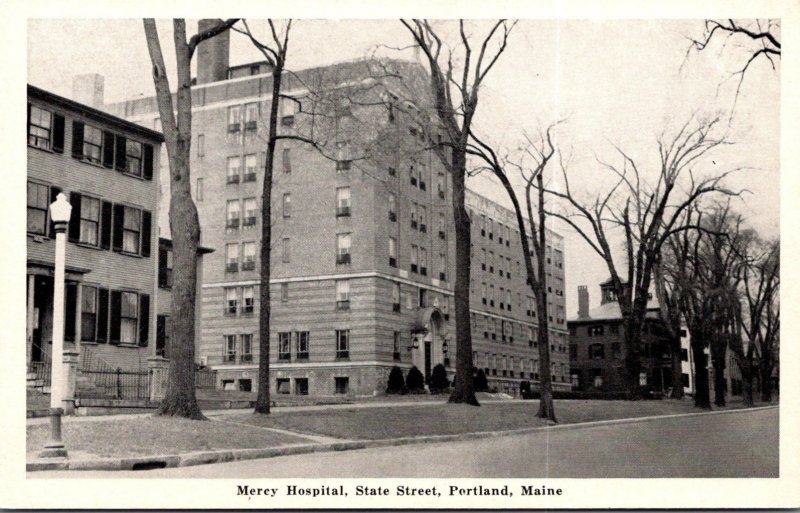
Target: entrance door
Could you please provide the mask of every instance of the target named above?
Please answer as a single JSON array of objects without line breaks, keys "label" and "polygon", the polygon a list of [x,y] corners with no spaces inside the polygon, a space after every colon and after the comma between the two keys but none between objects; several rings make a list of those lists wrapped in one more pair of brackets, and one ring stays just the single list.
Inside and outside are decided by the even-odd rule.
[{"label": "entrance door", "polygon": [[426,382],[429,380],[431,373],[431,362],[432,364],[431,355],[431,347],[432,345],[430,341],[425,341],[424,346],[425,350],[425,354],[424,371]]},{"label": "entrance door", "polygon": [[52,308],[53,278],[44,276],[36,276],[34,283],[34,312],[31,355],[31,361],[38,362],[44,361],[46,351],[44,347],[45,332],[45,328],[50,329],[52,317]]}]

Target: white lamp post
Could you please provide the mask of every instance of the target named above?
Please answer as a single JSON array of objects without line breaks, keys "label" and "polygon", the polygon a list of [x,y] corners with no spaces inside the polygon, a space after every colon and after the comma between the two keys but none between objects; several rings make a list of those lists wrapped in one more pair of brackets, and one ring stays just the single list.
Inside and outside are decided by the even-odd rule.
[{"label": "white lamp post", "polygon": [[65,373],[63,367],[63,354],[65,302],[65,267],[66,233],[71,214],[72,207],[67,200],[65,194],[59,193],[55,202],[50,205],[50,214],[55,228],[55,267],[53,301],[53,327],[52,344],[50,422],[51,432],[51,439],[45,445],[40,457],[50,458],[67,456],[67,451],[62,440],[61,431],[61,417],[63,413],[63,403],[65,387]]}]

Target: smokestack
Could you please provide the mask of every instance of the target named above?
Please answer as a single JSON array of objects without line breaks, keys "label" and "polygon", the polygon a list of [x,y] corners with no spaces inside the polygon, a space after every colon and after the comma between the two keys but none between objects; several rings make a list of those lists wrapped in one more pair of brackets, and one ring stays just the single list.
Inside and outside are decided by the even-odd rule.
[{"label": "smokestack", "polygon": [[104,76],[94,73],[78,75],[73,76],[72,91],[72,100],[97,109],[102,109],[104,105]]},{"label": "smokestack", "polygon": [[[229,64],[230,34],[230,30],[227,30],[215,36],[200,43],[197,49],[198,54],[197,79],[197,84],[209,83],[227,79]],[[198,31],[201,32],[212,28],[218,24],[220,20],[216,19],[201,19],[198,24]]]},{"label": "smokestack", "polygon": [[578,319],[589,319],[589,296],[588,289],[586,285],[578,286]]}]

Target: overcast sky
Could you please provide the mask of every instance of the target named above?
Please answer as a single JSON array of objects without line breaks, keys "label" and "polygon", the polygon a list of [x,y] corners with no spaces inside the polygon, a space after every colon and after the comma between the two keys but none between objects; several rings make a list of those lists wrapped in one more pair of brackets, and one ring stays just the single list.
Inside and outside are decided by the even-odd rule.
[{"label": "overcast sky", "polygon": [[[520,22],[513,32],[507,50],[485,83],[478,110],[477,130],[487,141],[510,150],[520,145],[522,129],[533,133],[557,119],[565,119],[557,134],[556,146],[570,156],[569,173],[572,188],[587,196],[610,186],[611,176],[598,165],[597,158],[616,163],[614,143],[633,156],[651,177],[658,157],[656,142],[661,133],[671,134],[693,114],[700,116],[722,114],[730,145],[719,150],[697,166],[700,173],[747,167],[729,180],[730,187],[750,189],[737,206],[751,225],[770,238],[779,235],[780,68],[773,70],[766,61],[754,63],[743,82],[733,116],[728,122],[738,81],[730,75],[741,66],[744,49],[731,46],[726,53],[715,50],[687,56],[688,36],[699,36],[703,21],[594,21],[548,20]],[[105,101],[110,102],[154,94],[141,20],[32,20],[28,22],[28,82],[70,98],[72,75],[96,72],[105,76]],[[287,67],[297,69],[367,56],[381,45],[404,47],[411,41],[403,26],[395,20],[329,21],[301,20],[294,24]],[[573,233],[564,226],[554,225],[566,238],[567,316],[572,317],[577,309],[576,286],[588,284],[593,305],[599,302],[598,284],[609,276],[602,261]],[[262,59],[245,38],[232,36],[231,65]],[[485,179],[477,178],[472,187],[508,205],[503,192]],[[158,23],[167,62],[173,64],[170,22]],[[380,54],[413,57],[410,52],[401,53],[384,48]],[[478,24],[471,27],[477,37],[486,27]],[[250,23],[258,31],[264,24],[254,21]]]}]

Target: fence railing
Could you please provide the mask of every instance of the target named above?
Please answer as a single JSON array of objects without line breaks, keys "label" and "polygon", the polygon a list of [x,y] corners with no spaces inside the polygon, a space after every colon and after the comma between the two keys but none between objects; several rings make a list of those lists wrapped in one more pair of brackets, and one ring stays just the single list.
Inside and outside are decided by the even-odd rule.
[{"label": "fence railing", "polygon": [[51,384],[51,364],[49,361],[33,362],[34,361],[28,363],[28,373],[33,374],[33,378],[35,381],[37,387],[49,387]]},{"label": "fence railing", "polygon": [[195,374],[195,382],[196,388],[201,389],[212,389],[216,388],[216,379],[217,371],[205,368],[203,369],[198,369]]},{"label": "fence railing", "polygon": [[140,367],[133,369],[124,369],[120,367],[115,367],[88,351],[87,351],[82,354],[81,362],[78,372],[82,376],[88,379],[89,383],[76,387],[76,397],[81,398],[113,399],[146,400],[150,398],[150,373],[147,368]]}]

